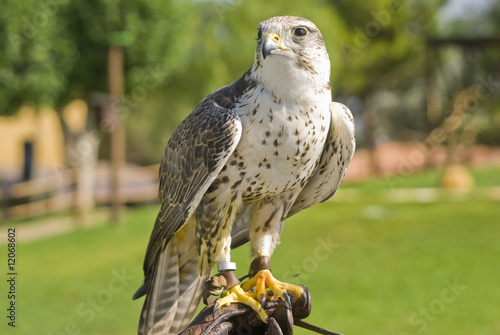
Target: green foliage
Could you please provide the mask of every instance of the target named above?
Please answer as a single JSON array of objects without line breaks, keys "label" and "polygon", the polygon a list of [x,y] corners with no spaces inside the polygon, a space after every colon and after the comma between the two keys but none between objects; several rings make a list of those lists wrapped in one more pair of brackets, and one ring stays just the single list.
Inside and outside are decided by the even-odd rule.
[{"label": "green foliage", "polygon": [[86,98],[88,93],[94,91],[107,92],[107,59],[109,46],[116,45],[125,47],[125,63],[126,95],[121,104],[128,111],[147,97],[147,93],[160,85],[174,69],[182,67],[189,47],[190,21],[190,5],[176,1],[144,0],[126,1],[99,0],[70,2],[23,0],[9,1],[0,15],[0,45],[4,51],[0,55],[0,114],[13,114],[21,103],[30,101],[37,106],[46,105],[58,108],[73,98]]},{"label": "green foliage", "polygon": [[81,2],[72,2],[66,14],[73,19],[67,21],[72,40],[76,42],[80,53],[79,61],[71,74],[71,83],[79,84],[87,90],[107,91],[107,52],[109,46],[114,45],[124,47],[125,53],[126,95],[125,99],[132,107],[145,98],[144,94],[158,87],[176,67],[182,67],[189,46],[187,42],[190,33],[189,14],[190,6],[174,1],[144,0],[125,1],[94,0]]},{"label": "green foliage", "polygon": [[30,102],[39,106],[44,105],[52,106],[58,99],[60,92],[64,91],[67,84],[67,74],[73,67],[78,56],[78,52],[75,45],[69,40],[65,24],[58,14],[67,6],[54,2],[49,4],[42,1],[27,0],[15,1],[8,0],[2,6],[0,17],[0,70],[0,115],[14,113],[20,105],[26,102]]},{"label": "green foliage", "polygon": [[[454,54],[460,61],[454,61],[456,68],[441,66],[441,90],[442,100],[448,99],[452,102],[451,96],[468,87],[475,84],[480,86],[473,97],[467,112],[470,114],[468,123],[477,122],[480,132],[478,136],[478,143],[494,146],[500,144],[500,96],[497,92],[500,88],[498,65],[500,46],[494,42],[490,42],[479,47],[475,46],[465,48],[461,48],[451,45],[441,48],[441,53]],[[465,17],[449,20],[440,26],[440,30],[449,37],[476,40],[500,37],[500,0],[492,0],[488,9],[477,13],[473,12]],[[448,109],[453,108],[450,103]]]},{"label": "green foliage", "polygon": [[345,65],[342,75],[343,80],[339,81],[339,90],[344,94],[354,94],[364,97],[382,89],[409,87],[413,84],[408,78],[413,78],[421,73],[422,65],[418,65],[423,59],[425,48],[425,39],[428,32],[433,30],[437,10],[444,1],[422,1],[416,2],[388,0],[381,0],[368,2],[358,0],[354,1],[330,1],[331,5],[341,14],[346,30],[338,41],[338,49],[343,58]]},{"label": "green foliage", "polygon": [[[489,7],[485,10],[479,11],[471,10],[468,16],[457,18],[456,17],[441,24],[440,29],[444,34],[451,36],[462,36],[468,38],[474,38],[476,37],[481,38],[494,37],[500,34],[500,0],[493,0],[489,1]],[[475,8],[471,7],[469,8],[473,9]]]}]

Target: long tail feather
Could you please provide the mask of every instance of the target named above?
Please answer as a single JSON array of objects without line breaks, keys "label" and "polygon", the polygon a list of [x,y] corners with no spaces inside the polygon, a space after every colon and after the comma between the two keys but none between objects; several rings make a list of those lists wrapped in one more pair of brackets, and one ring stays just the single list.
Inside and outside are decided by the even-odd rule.
[{"label": "long tail feather", "polygon": [[197,273],[196,265],[197,263],[196,251],[193,252],[192,248],[186,248],[178,245],[177,239],[173,239],[168,244],[159,257],[156,271],[150,281],[139,324],[138,335],[167,334],[178,334],[190,321],[199,304],[203,287],[202,282]]}]

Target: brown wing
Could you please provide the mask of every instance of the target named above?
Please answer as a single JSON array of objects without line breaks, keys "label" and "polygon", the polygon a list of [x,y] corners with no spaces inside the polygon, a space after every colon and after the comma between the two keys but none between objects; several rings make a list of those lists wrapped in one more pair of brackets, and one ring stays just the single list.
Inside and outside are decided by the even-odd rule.
[{"label": "brown wing", "polygon": [[[158,197],[161,205],[150,239],[144,263],[145,283],[133,297],[137,298],[147,292],[140,318],[138,334],[177,333],[186,321],[190,319],[198,304],[202,286],[196,268],[197,260],[195,247],[182,251],[175,239],[169,243],[175,235],[189,220],[207,189],[217,176],[236,146],[241,136],[241,126],[239,118],[233,110],[220,106],[211,99],[206,99],[181,124],[169,140],[160,167],[160,184]],[[188,264],[181,263],[188,258]]]},{"label": "brown wing", "polygon": [[241,136],[241,126],[239,118],[232,110],[219,107],[211,103],[204,103],[187,118],[182,122],[169,141],[160,168],[160,184],[158,196],[161,207],[152,232],[145,259],[144,270],[147,278],[154,265],[156,257],[176,232],[180,230],[192,214],[208,188],[225,164],[227,159],[234,150]]},{"label": "brown wing", "polygon": [[233,84],[214,92],[201,101],[192,113],[181,123],[168,142],[160,167],[159,175],[160,179],[158,198],[161,205],[149,242],[144,263],[144,270],[147,283],[155,269],[158,256],[175,233],[181,229],[193,213],[207,189],[220,172],[229,157],[234,150],[241,136],[241,123],[238,115],[234,112],[233,108],[243,93],[254,86],[249,80],[248,72]]}]

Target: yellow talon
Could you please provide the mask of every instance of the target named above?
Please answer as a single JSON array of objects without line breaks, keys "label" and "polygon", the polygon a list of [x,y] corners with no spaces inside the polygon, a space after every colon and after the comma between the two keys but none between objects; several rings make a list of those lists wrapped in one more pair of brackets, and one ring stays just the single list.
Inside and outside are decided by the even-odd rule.
[{"label": "yellow talon", "polygon": [[[298,298],[304,293],[304,288],[300,286],[281,282],[275,279],[269,270],[265,269],[257,272],[256,275],[240,285],[236,285],[226,291],[221,298],[217,300],[215,305],[216,309],[234,303],[241,303],[251,308],[258,313],[261,319],[265,323],[267,323],[268,317],[262,306],[266,300],[276,300],[280,298],[290,304],[290,300],[287,293],[291,293]],[[251,291],[254,287],[255,291]]]},{"label": "yellow talon", "polygon": [[223,297],[216,301],[216,309],[219,309],[220,307],[228,305],[232,303],[241,303],[251,308],[258,313],[261,319],[265,323],[267,323],[268,316],[262,307],[255,298],[254,294],[250,292],[246,292],[238,285],[236,285],[231,288],[227,290]]},{"label": "yellow talon", "polygon": [[264,298],[271,300],[276,300],[280,298],[285,301],[288,301],[284,293],[289,292],[298,298],[303,294],[304,290],[302,286],[282,282],[275,279],[267,268],[257,272],[255,276],[242,284],[241,287],[244,291],[248,292],[255,287],[255,295],[262,304]]}]

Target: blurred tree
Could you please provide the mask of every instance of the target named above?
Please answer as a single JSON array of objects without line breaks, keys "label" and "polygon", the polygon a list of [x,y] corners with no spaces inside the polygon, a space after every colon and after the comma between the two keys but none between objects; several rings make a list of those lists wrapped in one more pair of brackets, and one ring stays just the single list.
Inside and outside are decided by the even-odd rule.
[{"label": "blurred tree", "polygon": [[[476,40],[487,39],[482,44],[459,48],[455,45],[448,45],[444,50],[446,61],[450,59],[449,55],[455,52],[461,61],[461,68],[455,69],[457,80],[450,80],[450,69],[443,64],[440,69],[445,82],[442,86],[449,89],[441,93],[441,99],[451,101],[453,96],[458,90],[462,90],[471,85],[478,85],[478,92],[470,105],[470,117],[481,125],[478,137],[478,143],[492,145],[500,145],[500,93],[500,70],[498,63],[500,48],[498,41],[500,37],[500,0],[491,0],[488,7],[483,8],[463,17],[456,17],[443,23],[440,30],[448,36]],[[451,82],[455,82],[455,91],[449,88]],[[446,104],[441,108],[450,109]],[[496,42],[491,39],[497,38]]]},{"label": "blurred tree", "polygon": [[[368,2],[360,0],[333,0],[328,3],[340,13],[347,31],[338,42],[338,50],[345,61],[341,76],[344,80],[337,82],[337,88],[342,100],[354,95],[362,101],[362,117],[363,131],[358,138],[358,145],[367,147],[373,153],[376,143],[376,137],[385,116],[378,107],[385,103],[398,106],[397,113],[391,114],[390,124],[404,124],[414,131],[423,126],[423,117],[417,113],[410,113],[404,101],[398,101],[398,95],[387,94],[388,91],[398,92],[401,97],[416,85],[422,85],[422,74],[426,36],[435,30],[437,10],[446,0],[425,0],[416,2],[393,0],[379,0]],[[372,172],[378,173],[378,164],[372,154]],[[409,115],[415,117],[408,123]]]},{"label": "blurred tree", "polygon": [[157,0],[137,0],[123,1],[104,0],[74,1],[68,5],[66,12],[69,36],[75,43],[80,55],[68,77],[73,94],[80,95],[90,90],[107,92],[107,84],[106,73],[108,46],[124,46],[125,56],[125,96],[122,103],[124,113],[136,107],[138,103],[147,98],[148,93],[164,82],[170,74],[185,64],[186,55],[189,49],[189,36],[191,31],[189,2]]},{"label": "blurred tree", "polygon": [[344,94],[348,93],[360,96],[365,96],[377,90],[389,88],[407,88],[414,84],[406,78],[410,75],[421,74],[421,69],[417,65],[423,61],[426,36],[435,32],[437,10],[446,0],[433,1],[427,0],[413,2],[393,0],[379,0],[368,2],[360,0],[333,0],[328,2],[340,13],[347,30],[339,41],[338,46],[345,62],[343,77],[350,79],[339,82],[339,89]]},{"label": "blurred tree", "polygon": [[8,0],[0,15],[0,45],[3,51],[0,55],[0,114],[14,113],[19,105],[26,102],[31,102],[38,106],[44,104],[58,108],[70,100],[76,98],[85,98],[90,91],[107,92],[106,66],[109,45],[125,46],[125,64],[126,94],[121,104],[122,114],[126,113],[147,97],[148,93],[164,81],[170,73],[184,64],[186,53],[189,48],[190,20],[190,2],[155,0],[134,0],[128,1],[96,0],[67,2],[27,0],[14,1]]},{"label": "blurred tree", "polygon": [[57,14],[61,9],[58,3],[54,2],[51,6],[43,2],[32,0],[7,0],[2,6],[0,17],[0,70],[0,114],[14,114],[22,103],[30,102],[38,106],[42,105],[53,106],[68,85],[67,75],[72,69],[79,55],[75,44],[70,40],[64,23]]}]

